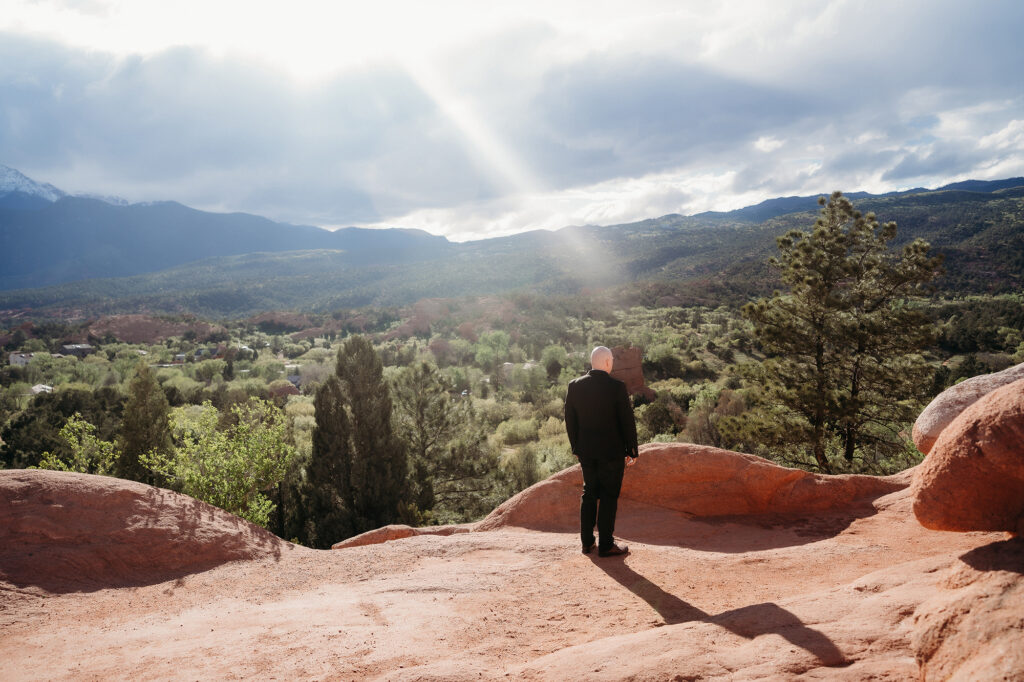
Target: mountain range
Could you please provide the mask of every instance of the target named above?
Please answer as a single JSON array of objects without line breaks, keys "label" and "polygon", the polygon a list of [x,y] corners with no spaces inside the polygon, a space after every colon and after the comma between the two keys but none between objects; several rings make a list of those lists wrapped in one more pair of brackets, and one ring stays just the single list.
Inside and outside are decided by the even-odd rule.
[{"label": "mountain range", "polygon": [[[541,230],[460,244],[419,230],[345,228],[332,232],[317,227],[285,224],[243,213],[220,214],[196,210],[171,201],[140,204],[70,195],[0,165],[0,309],[73,308],[97,313],[140,310],[231,316],[278,308],[319,310],[366,305],[401,305],[426,297],[485,295],[523,289],[543,293],[574,293],[583,289],[625,285],[663,302],[705,302],[742,300],[778,285],[764,263],[774,250],[774,236],[813,224],[818,196],[777,198],[731,212],[672,215],[622,225],[569,227],[554,231]],[[947,256],[946,287],[955,290],[1020,290],[1024,273],[1024,177],[1003,180],[960,182],[934,190],[916,189],[873,196],[862,192],[847,194],[859,208],[899,224],[899,243],[923,236]]]}]

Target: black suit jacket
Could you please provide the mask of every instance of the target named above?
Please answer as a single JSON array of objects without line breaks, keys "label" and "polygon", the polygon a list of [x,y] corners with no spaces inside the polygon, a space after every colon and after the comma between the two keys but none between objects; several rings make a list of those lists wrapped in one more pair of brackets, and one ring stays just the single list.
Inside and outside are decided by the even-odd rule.
[{"label": "black suit jacket", "polygon": [[596,456],[606,460],[627,456],[638,457],[637,433],[634,415],[624,383],[599,370],[591,370],[588,374],[569,382],[565,405],[565,424],[573,454],[580,456]]}]

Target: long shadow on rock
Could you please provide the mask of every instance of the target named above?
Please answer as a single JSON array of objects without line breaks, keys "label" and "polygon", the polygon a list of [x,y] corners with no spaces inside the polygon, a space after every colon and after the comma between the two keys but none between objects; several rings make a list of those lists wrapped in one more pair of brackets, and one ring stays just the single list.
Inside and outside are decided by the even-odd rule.
[{"label": "long shadow on rock", "polygon": [[668,625],[690,622],[706,622],[723,628],[746,639],[752,639],[765,634],[776,634],[814,655],[826,666],[842,666],[849,663],[834,642],[821,632],[807,626],[794,614],[774,603],[765,603],[750,605],[713,615],[705,612],[670,593],[629,567],[622,558],[610,560],[606,558],[598,559],[591,557],[593,563],[615,580],[652,607]]},{"label": "long shadow on rock", "polygon": [[704,551],[724,553],[739,553],[802,545],[820,541],[839,535],[855,521],[875,515],[877,511],[867,503],[858,507],[807,514],[769,514],[704,517],[690,517],[678,511],[646,506],[641,510],[632,505],[621,505],[616,524],[616,535],[626,540],[649,544],[683,547]]}]

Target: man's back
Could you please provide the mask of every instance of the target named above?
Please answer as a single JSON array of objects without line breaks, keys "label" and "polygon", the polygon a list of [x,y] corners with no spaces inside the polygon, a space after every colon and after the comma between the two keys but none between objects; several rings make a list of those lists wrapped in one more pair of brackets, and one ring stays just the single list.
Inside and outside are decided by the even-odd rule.
[{"label": "man's back", "polygon": [[566,427],[573,453],[579,456],[595,456],[608,459],[622,457],[636,452],[636,429],[631,406],[624,383],[611,377],[607,372],[592,369],[588,374],[573,380],[568,387],[565,408]]}]

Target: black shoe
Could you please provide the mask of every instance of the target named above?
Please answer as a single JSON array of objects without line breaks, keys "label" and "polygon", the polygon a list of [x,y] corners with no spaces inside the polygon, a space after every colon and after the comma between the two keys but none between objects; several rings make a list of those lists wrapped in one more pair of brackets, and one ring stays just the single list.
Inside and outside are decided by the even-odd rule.
[{"label": "black shoe", "polygon": [[585,554],[590,554],[595,545],[596,544],[592,542],[588,545],[584,545],[582,548],[582,553]]},{"label": "black shoe", "polygon": [[604,548],[599,548],[598,555],[599,557],[620,556],[630,553],[627,545],[620,546],[613,543],[610,547]]}]

